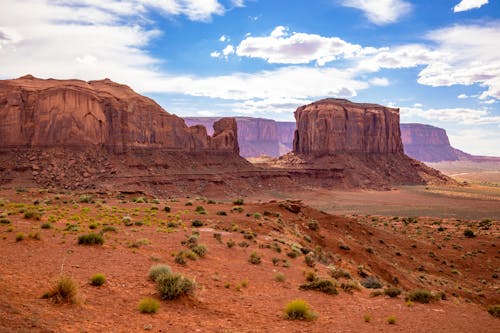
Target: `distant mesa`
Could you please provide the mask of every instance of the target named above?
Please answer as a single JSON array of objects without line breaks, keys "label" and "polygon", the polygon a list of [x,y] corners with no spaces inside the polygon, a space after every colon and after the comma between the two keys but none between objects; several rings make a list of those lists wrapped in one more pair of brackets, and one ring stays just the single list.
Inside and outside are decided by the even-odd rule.
[{"label": "distant mesa", "polygon": [[[293,135],[295,128],[295,122],[281,122],[268,119],[245,117],[235,117],[238,129],[238,141],[240,149],[240,155],[244,157],[254,157],[262,155],[276,157],[292,151]],[[214,122],[220,119],[216,117],[185,117],[184,119],[189,126],[202,125],[208,129],[212,128]],[[210,129],[207,133],[211,134]]]}]

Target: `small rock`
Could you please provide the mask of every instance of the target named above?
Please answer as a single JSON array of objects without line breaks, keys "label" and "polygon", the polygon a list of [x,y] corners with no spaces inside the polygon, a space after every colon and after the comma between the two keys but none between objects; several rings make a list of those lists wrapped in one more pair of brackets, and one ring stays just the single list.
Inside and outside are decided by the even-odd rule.
[{"label": "small rock", "polygon": [[144,325],[144,330],[150,331],[150,329],[151,331],[153,327],[152,324],[148,324]]}]

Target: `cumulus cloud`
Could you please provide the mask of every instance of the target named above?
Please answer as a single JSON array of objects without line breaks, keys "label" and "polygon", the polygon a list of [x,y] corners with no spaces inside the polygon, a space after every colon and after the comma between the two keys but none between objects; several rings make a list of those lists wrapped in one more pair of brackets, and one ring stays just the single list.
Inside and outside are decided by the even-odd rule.
[{"label": "cumulus cloud", "polygon": [[383,77],[375,77],[371,79],[370,80],[371,85],[375,86],[379,86],[384,87],[389,85],[390,83],[388,79]]},{"label": "cumulus cloud", "polygon": [[456,97],[459,99],[466,99],[470,97],[466,94],[462,94],[464,93],[461,94]]},{"label": "cumulus cloud", "polygon": [[500,21],[484,25],[457,25],[447,28],[437,30],[429,33],[427,37],[432,41],[438,44],[437,51],[444,56],[433,60],[420,72],[418,82],[422,84],[433,86],[449,86],[457,84],[468,85],[479,84],[488,88],[479,97],[484,100],[489,97],[500,99],[500,54],[498,50],[498,40],[500,40]]},{"label": "cumulus cloud", "polygon": [[481,129],[477,128],[473,129],[470,128],[466,129],[461,129],[457,131],[448,131],[449,138],[452,145],[466,152],[474,152],[474,154],[490,156],[499,156],[498,142],[500,142],[500,131],[496,130],[490,130],[482,128]]},{"label": "cumulus cloud", "polygon": [[370,21],[378,25],[382,25],[396,22],[403,16],[407,14],[411,11],[411,5],[409,2],[402,0],[342,0],[341,3],[344,6],[354,8],[361,10]]},{"label": "cumulus cloud", "polygon": [[490,111],[486,109],[458,108],[437,108],[423,109],[419,107],[400,107],[401,117],[404,119],[409,119],[416,117],[434,121],[448,122],[457,124],[472,125],[499,124],[500,122],[500,116],[492,115]]},{"label": "cumulus cloud", "polygon": [[461,2],[456,5],[453,9],[455,13],[458,12],[468,11],[469,10],[479,8],[486,4],[488,4],[489,0],[462,0]]},{"label": "cumulus cloud", "polygon": [[315,60],[320,67],[340,57],[349,58],[362,51],[361,45],[351,44],[337,37],[324,37],[316,34],[296,33],[289,33],[287,28],[283,26],[277,26],[268,36],[260,37],[255,37],[249,36],[242,40],[238,46],[236,51],[237,55],[247,57],[263,59],[270,63],[285,64],[307,64]]}]

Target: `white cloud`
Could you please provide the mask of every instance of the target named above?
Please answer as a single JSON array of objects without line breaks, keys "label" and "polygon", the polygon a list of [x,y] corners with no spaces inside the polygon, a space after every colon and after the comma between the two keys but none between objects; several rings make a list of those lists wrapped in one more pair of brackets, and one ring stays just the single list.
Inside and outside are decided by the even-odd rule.
[{"label": "white cloud", "polygon": [[480,129],[461,129],[456,132],[449,132],[448,135],[452,146],[467,152],[472,152],[477,155],[496,156],[500,156],[500,152],[498,144],[500,141],[500,131],[496,130],[486,130],[482,128]]},{"label": "white cloud", "polygon": [[234,5],[232,6],[239,7],[244,7],[244,0],[231,0],[231,3]]},{"label": "white cloud", "polygon": [[214,51],[210,53],[210,56],[214,58],[219,58],[221,57],[221,53],[217,51]]},{"label": "white cloud", "polygon": [[343,6],[355,8],[361,10],[370,21],[378,25],[393,23],[398,21],[403,16],[407,14],[411,11],[411,5],[409,2],[402,0],[343,0],[341,2]]},{"label": "white cloud", "polygon": [[313,101],[309,99],[285,98],[268,98],[266,99],[252,99],[246,100],[242,102],[238,102],[231,105],[231,107],[234,111],[239,113],[252,115],[259,114],[267,114],[271,113],[275,114],[284,113],[290,113],[291,110],[295,110],[297,107],[308,104]]},{"label": "white cloud", "polygon": [[374,86],[379,86],[384,87],[389,85],[390,83],[388,79],[383,77],[377,77],[370,79],[370,84]]},{"label": "white cloud", "polygon": [[222,53],[226,58],[230,55],[235,53],[235,50],[233,45],[230,44],[228,45],[223,49]]},{"label": "white cloud", "polygon": [[459,99],[466,99],[470,97],[466,94],[462,94],[464,93],[461,94],[456,97]]},{"label": "white cloud", "polygon": [[496,100],[495,99],[491,99],[489,100],[482,101],[479,103],[484,104],[490,105],[496,103]]},{"label": "white cloud", "polygon": [[225,42],[226,40],[229,41],[229,38],[227,36],[223,35],[221,35],[219,39],[220,42]]},{"label": "white cloud", "polygon": [[488,4],[489,0],[462,0],[461,2],[456,5],[453,9],[455,13],[458,12],[468,11],[469,10],[479,8],[486,4]]},{"label": "white cloud", "polygon": [[442,57],[431,59],[426,67],[420,72],[418,82],[422,84],[433,86],[448,86],[457,84],[470,85],[477,83],[488,88],[480,95],[481,100],[490,97],[500,99],[500,54],[498,50],[498,42],[500,38],[500,21],[482,25],[458,25],[434,31],[428,34],[428,38],[439,45],[435,48]]},{"label": "white cloud", "polygon": [[422,108],[423,106],[423,104],[419,103],[415,103],[413,106],[416,108]]},{"label": "white cloud", "polygon": [[493,115],[486,109],[456,108],[446,108],[438,109],[434,108],[428,109],[423,109],[419,107],[400,107],[402,122],[410,120],[415,117],[437,121],[448,122],[458,124],[473,125],[496,124],[500,124],[500,116]]},{"label": "white cloud", "polygon": [[323,37],[316,34],[294,33],[288,33],[288,28],[281,26],[277,26],[269,36],[261,37],[248,37],[241,41],[236,50],[237,55],[247,57],[265,59],[268,63],[289,64],[306,64],[315,61],[320,67],[340,57],[349,58],[362,51],[362,49],[359,45],[351,44],[337,37]]}]

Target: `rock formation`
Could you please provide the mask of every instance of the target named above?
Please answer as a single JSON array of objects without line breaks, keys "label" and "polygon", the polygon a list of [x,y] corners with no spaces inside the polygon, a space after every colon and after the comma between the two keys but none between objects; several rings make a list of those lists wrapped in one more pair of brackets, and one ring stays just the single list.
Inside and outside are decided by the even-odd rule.
[{"label": "rock formation", "polygon": [[204,126],[187,127],[183,119],[168,113],[152,100],[136,93],[128,87],[108,80],[93,81],[41,79],[26,76],[18,79],[0,81],[0,184],[13,182],[70,188],[112,187],[118,183],[146,186],[165,183],[167,174],[219,173],[229,171],[254,170],[253,166],[239,156],[236,122],[231,118],[223,118],[214,123],[214,136],[209,136]]},{"label": "rock formation", "polygon": [[399,121],[399,109],[390,108],[374,104],[360,104],[341,99],[326,99],[298,108],[295,113],[297,128],[295,132],[293,151],[297,153],[309,155],[325,155],[335,153],[403,153],[403,148],[400,136]]},{"label": "rock formation", "polygon": [[201,128],[188,128],[182,119],[165,111],[152,100],[136,93],[128,87],[108,80],[86,82],[78,80],[43,80],[28,76],[14,80],[0,81],[0,144],[0,148],[19,147],[103,147],[115,153],[123,153],[134,147],[160,148],[196,152],[213,149],[219,151],[238,152],[238,145],[235,126],[232,121],[223,121],[218,124],[218,129],[213,139]]},{"label": "rock formation", "polygon": [[[238,130],[238,140],[241,156],[246,157],[255,157],[265,155],[272,157],[276,157],[291,151],[295,126],[295,122],[278,122],[268,119],[245,117],[236,117],[236,121]],[[212,124],[220,118],[211,117],[186,117],[185,120],[187,124],[192,126],[197,125],[202,125],[209,129],[214,125]],[[210,135],[210,130],[207,131]]]},{"label": "rock formation", "polygon": [[276,163],[282,167],[310,170],[310,178],[314,179],[329,172],[329,177],[336,179],[336,183],[341,183],[348,187],[374,187],[383,188],[387,186],[398,184],[418,184],[450,182],[449,178],[417,161],[404,155],[399,126],[399,110],[374,104],[362,104],[354,103],[344,99],[336,99],[330,98],[300,107],[295,111],[296,127],[293,145],[294,149],[292,153],[280,157]]},{"label": "rock formation", "polygon": [[410,156],[418,160],[426,162],[454,161],[461,160],[467,160],[472,158],[472,156],[452,147],[450,144],[446,131],[444,129],[428,125],[412,123],[413,124],[401,124],[401,135],[405,153]]}]

